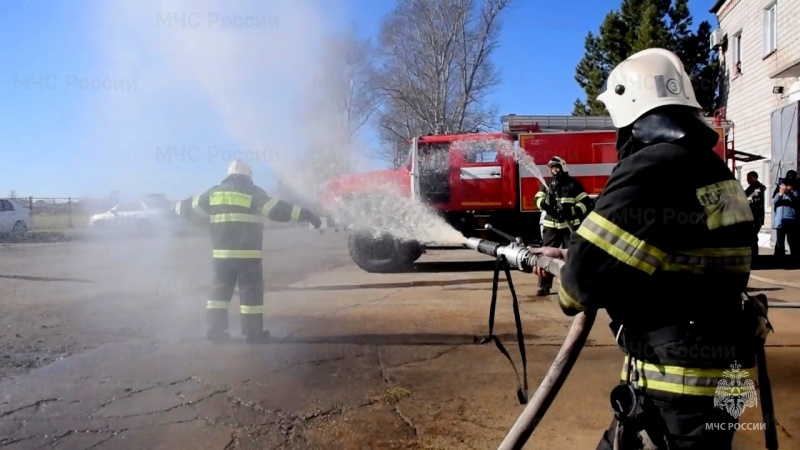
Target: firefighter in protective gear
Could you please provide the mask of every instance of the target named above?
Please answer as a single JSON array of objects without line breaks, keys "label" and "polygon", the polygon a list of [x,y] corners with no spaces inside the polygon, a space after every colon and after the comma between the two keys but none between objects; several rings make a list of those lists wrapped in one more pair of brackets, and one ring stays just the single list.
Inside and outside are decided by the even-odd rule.
[{"label": "firefighter in protective gear", "polygon": [[[580,182],[569,175],[566,160],[556,155],[547,163],[552,179],[548,186],[542,185],[535,197],[535,204],[543,213],[541,222],[542,228],[542,246],[562,248],[567,246],[571,232],[571,228],[577,228],[593,206],[593,202],[584,189]],[[540,274],[538,282],[538,296],[548,296],[552,287],[553,277],[546,274]]]},{"label": "firefighter in protective gear", "polygon": [[201,217],[210,225],[213,250],[214,281],[211,294],[207,301],[207,317],[209,324],[207,338],[213,342],[229,341],[228,322],[228,308],[238,281],[242,332],[250,343],[266,341],[270,333],[263,329],[263,298],[264,284],[262,266],[262,246],[265,218],[279,222],[307,222],[319,229],[322,225],[322,219],[308,209],[293,205],[268,195],[264,190],[253,183],[251,169],[244,161],[236,160],[230,164],[227,177],[219,184],[202,193],[181,202],[176,208],[182,217]]},{"label": "firefighter in protective gear", "polygon": [[[620,385],[612,393],[616,400],[626,400],[615,407],[615,418],[597,448],[645,449],[730,449],[740,411],[756,392],[744,377],[754,375],[756,331],[753,317],[743,312],[743,297],[749,278],[754,219],[742,187],[713,149],[720,137],[703,119],[689,78],[678,56],[664,49],[648,49],[632,55],[611,71],[605,91],[597,97],[606,107],[617,130],[618,163],[591,212],[578,229],[565,252],[555,249],[532,249],[541,254],[566,254],[558,296],[561,309],[570,316],[584,310],[605,308],[611,320],[610,327],[625,355]],[[681,173],[681,183],[675,184],[675,173]]]}]

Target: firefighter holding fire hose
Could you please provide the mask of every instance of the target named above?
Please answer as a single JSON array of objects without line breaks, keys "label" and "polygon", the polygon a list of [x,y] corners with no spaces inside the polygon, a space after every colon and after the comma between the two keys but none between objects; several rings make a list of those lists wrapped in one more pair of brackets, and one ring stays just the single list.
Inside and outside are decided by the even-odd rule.
[{"label": "firefighter holding fire hose", "polygon": [[[746,377],[754,375],[755,353],[770,329],[765,304],[759,299],[754,308],[743,308],[750,268],[753,219],[744,191],[729,169],[713,150],[720,137],[703,119],[690,79],[676,54],[656,47],[635,54],[614,68],[598,101],[603,102],[617,129],[617,147],[620,161],[591,212],[577,230],[567,250],[551,248],[531,249],[534,253],[566,259],[558,295],[561,308],[569,316],[588,309],[605,308],[611,319],[611,329],[625,355],[620,385],[611,393],[615,418],[597,449],[730,449],[739,414],[752,404],[756,389]],[[681,173],[681,183],[674,184],[675,173]]]},{"label": "firefighter holding fire hose", "polygon": [[[542,246],[566,248],[571,234],[571,230],[577,228],[581,222],[591,210],[593,202],[579,181],[569,175],[567,162],[559,156],[555,156],[547,163],[552,179],[549,185],[541,185],[535,197],[535,204],[543,213],[541,222],[542,228]],[[537,296],[548,296],[552,287],[553,277],[544,273],[539,275]]]},{"label": "firefighter holding fire hose", "polygon": [[238,280],[242,331],[249,343],[265,342],[269,337],[269,332],[263,329],[263,298],[264,284],[262,266],[262,248],[264,227],[263,218],[279,222],[307,222],[317,229],[322,228],[323,220],[311,211],[270,196],[261,188],[254,184],[250,167],[240,159],[230,163],[227,179],[203,193],[178,203],[175,210],[179,215],[196,221],[200,219],[210,224],[213,249],[214,279],[210,297],[207,301],[207,317],[209,324],[207,339],[213,342],[223,342],[230,339],[228,328],[228,308]]}]

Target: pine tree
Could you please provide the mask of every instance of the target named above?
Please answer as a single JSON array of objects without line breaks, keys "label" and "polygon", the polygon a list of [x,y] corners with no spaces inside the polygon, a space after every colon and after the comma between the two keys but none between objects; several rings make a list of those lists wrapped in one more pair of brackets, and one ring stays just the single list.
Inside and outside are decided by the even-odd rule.
[{"label": "pine tree", "polygon": [[660,47],[668,49],[676,53],[684,63],[686,71],[690,75],[697,99],[707,114],[712,114],[719,106],[718,90],[719,64],[710,51],[709,42],[711,26],[706,20],[700,23],[696,31],[692,31],[692,19],[688,6],[688,0],[623,0],[619,10],[610,12],[606,15],[597,35],[589,31],[585,40],[585,54],[577,66],[575,79],[586,94],[586,101],[577,99],[574,104],[573,115],[608,115],[604,105],[594,99],[602,92],[604,83],[613,67],[634,53],[647,48]]}]

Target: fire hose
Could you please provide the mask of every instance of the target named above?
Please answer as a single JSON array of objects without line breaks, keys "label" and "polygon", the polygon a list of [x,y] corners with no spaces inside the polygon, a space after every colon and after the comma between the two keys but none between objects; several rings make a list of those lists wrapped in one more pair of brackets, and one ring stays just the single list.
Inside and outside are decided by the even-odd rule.
[{"label": "fire hose", "polygon": [[[559,392],[584,346],[596,318],[596,311],[592,310],[580,313],[576,316],[562,346],[548,371],[531,399],[501,444],[499,450],[521,449],[533,433]],[[495,280],[493,296],[493,304],[496,298],[497,276],[501,266],[505,268],[511,267],[530,274],[535,266],[558,276],[565,261],[532,253],[521,241],[496,230],[495,231],[512,241],[507,246],[493,241],[471,238],[467,240],[466,247],[489,256],[498,258],[498,269],[495,273]],[[517,303],[510,277],[510,272],[506,269],[506,276],[512,290],[519,337],[521,337],[521,324],[518,318]],[[490,335],[494,314],[494,308],[490,313]],[[520,341],[523,364],[525,364],[524,349]],[[493,229],[488,224],[486,229]],[[508,357],[503,348],[500,349]]]}]

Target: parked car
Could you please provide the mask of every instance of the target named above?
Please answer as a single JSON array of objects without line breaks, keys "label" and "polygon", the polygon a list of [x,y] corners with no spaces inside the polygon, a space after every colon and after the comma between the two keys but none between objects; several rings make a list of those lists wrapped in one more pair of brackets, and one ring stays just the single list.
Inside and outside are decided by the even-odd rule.
[{"label": "parked car", "polygon": [[5,239],[9,239],[15,242],[21,242],[25,240],[27,235],[28,230],[32,228],[32,221],[31,210],[15,200],[9,199],[0,199],[0,238]]},{"label": "parked car", "polygon": [[155,234],[159,232],[173,232],[179,224],[169,207],[169,203],[154,205],[139,201],[123,203],[116,205],[108,211],[93,215],[89,219],[89,225],[93,230],[131,233],[140,234]]}]

